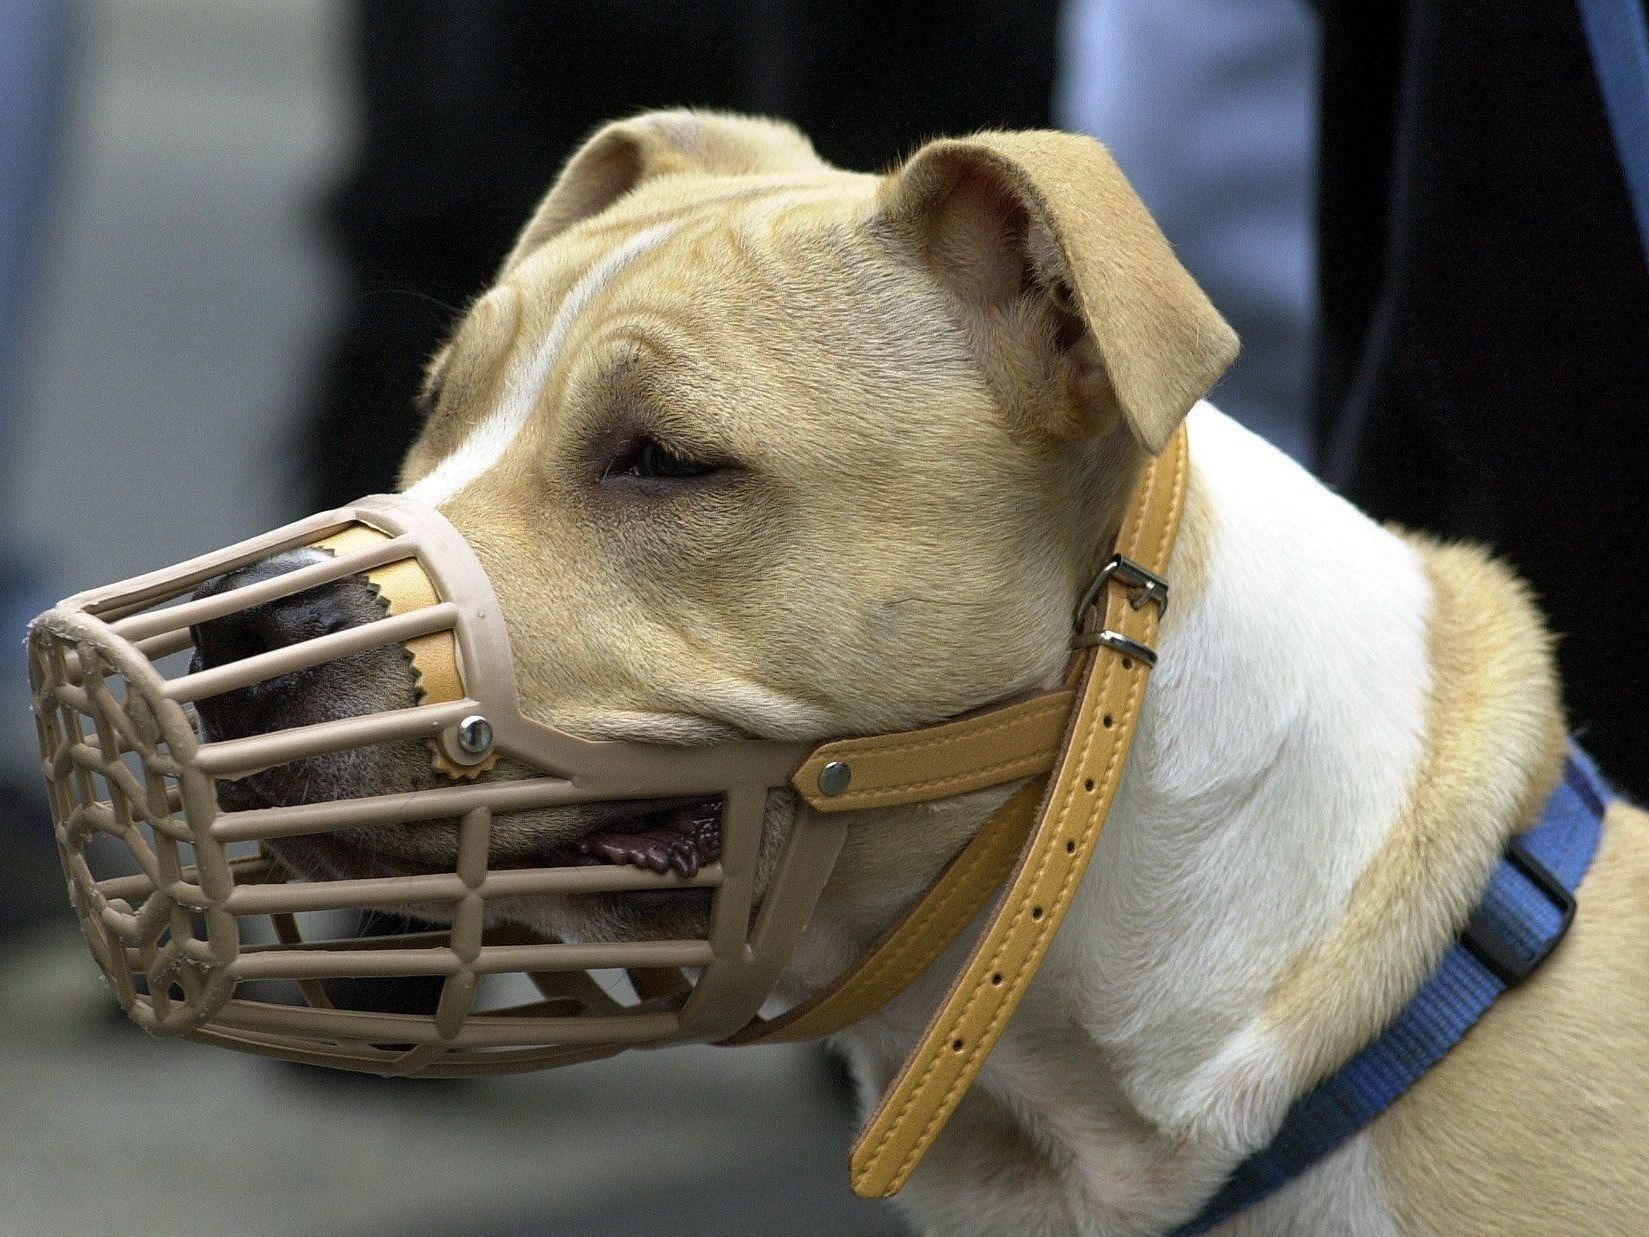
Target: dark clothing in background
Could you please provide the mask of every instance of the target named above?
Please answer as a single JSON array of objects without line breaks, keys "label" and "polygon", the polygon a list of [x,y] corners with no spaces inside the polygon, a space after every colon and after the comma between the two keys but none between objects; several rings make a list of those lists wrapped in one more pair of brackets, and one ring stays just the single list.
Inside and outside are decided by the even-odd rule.
[{"label": "dark clothing in background", "polygon": [[362,131],[353,165],[325,211],[342,255],[346,316],[319,380],[302,470],[318,507],[390,487],[398,461],[418,428],[412,401],[424,362],[446,334],[460,306],[483,290],[566,156],[601,123],[654,107],[699,106],[764,113],[794,120],[827,160],[862,170],[889,166],[928,137],[989,127],[1045,127],[1050,123],[1057,0],[1032,0],[1005,8],[986,0],[921,0],[892,6],[868,0],[477,0],[364,0],[353,7],[353,39]]},{"label": "dark clothing in background", "polygon": [[1321,326],[1317,405],[1325,478],[1374,515],[1443,534],[1489,541],[1532,581],[1557,633],[1571,721],[1606,771],[1641,798],[1649,796],[1649,292],[1649,275],[1574,3],[1411,0],[1395,5],[1324,3],[1320,204]]},{"label": "dark clothing in background", "polygon": [[[339,252],[345,315],[318,377],[300,458],[312,508],[323,508],[392,487],[400,459],[419,428],[414,402],[425,362],[449,333],[462,306],[483,291],[565,159],[599,124],[649,108],[689,106],[769,114],[797,122],[824,158],[853,169],[887,167],[929,137],[990,127],[1045,127],[1050,123],[1057,0],[1031,0],[1004,8],[987,0],[922,0],[898,5],[852,0],[362,0],[353,6],[353,52],[361,131],[351,166],[323,212]],[[424,1011],[439,997],[438,979],[328,981],[335,997],[356,1008]],[[401,922],[381,915],[362,927],[367,933],[395,933]]]}]

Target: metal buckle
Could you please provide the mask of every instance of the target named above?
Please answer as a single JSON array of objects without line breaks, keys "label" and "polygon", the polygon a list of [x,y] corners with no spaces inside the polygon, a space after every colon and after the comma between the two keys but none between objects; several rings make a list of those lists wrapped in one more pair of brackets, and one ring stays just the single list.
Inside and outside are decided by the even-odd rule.
[{"label": "metal buckle", "polygon": [[1158,604],[1161,614],[1166,612],[1169,596],[1168,582],[1124,555],[1116,554],[1100,571],[1081,599],[1074,615],[1075,636],[1071,646],[1076,649],[1104,645],[1124,655],[1138,659],[1148,667],[1154,667],[1158,659],[1155,650],[1121,633],[1108,629],[1093,633],[1083,631],[1085,619],[1108,583],[1114,578],[1130,590],[1130,605],[1137,610],[1149,603]]},{"label": "metal buckle", "polygon": [[1576,901],[1572,893],[1526,849],[1521,838],[1513,838],[1506,848],[1505,858],[1558,907],[1562,919],[1557,929],[1532,957],[1524,957],[1515,944],[1479,910],[1475,911],[1460,938],[1463,946],[1507,987],[1513,987],[1529,977],[1546,959],[1566,934],[1575,914]]},{"label": "metal buckle", "polygon": [[1158,660],[1158,655],[1154,649],[1110,628],[1096,633],[1078,633],[1071,643],[1074,650],[1100,645],[1104,645],[1125,656],[1137,659],[1149,668],[1154,668]]},{"label": "metal buckle", "polygon": [[1074,626],[1080,630],[1088,610],[1094,605],[1103,589],[1114,577],[1134,592],[1129,601],[1136,611],[1152,601],[1160,607],[1160,613],[1166,613],[1169,596],[1168,582],[1136,562],[1117,553],[1100,571],[1083,596],[1077,607],[1074,618]]}]

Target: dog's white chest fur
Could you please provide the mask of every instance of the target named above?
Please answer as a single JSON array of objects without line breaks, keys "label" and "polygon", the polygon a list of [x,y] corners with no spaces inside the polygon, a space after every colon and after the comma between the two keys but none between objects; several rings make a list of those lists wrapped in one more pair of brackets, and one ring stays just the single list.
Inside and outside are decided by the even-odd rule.
[{"label": "dog's white chest fur", "polygon": [[[1340,923],[1350,891],[1398,817],[1422,754],[1430,678],[1426,639],[1432,592],[1415,550],[1329,492],[1284,456],[1204,403],[1191,413],[1192,477],[1184,535],[1170,576],[1177,583],[1134,752],[1090,872],[1041,973],[979,1082],[908,1191],[919,1215],[941,1232],[1152,1232],[1183,1219],[1252,1144],[1275,1129],[1290,1098],[1288,1048],[1264,1026],[1265,999],[1291,958]],[[1371,1157],[1361,1138],[1230,1231],[1392,1231]],[[880,1016],[843,1037],[867,1084],[883,1085],[942,992],[943,965]]]}]

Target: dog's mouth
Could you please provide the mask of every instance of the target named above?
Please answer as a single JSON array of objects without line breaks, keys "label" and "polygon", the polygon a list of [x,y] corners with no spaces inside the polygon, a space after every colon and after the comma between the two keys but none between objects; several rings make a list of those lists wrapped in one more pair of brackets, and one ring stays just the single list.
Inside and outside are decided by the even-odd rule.
[{"label": "dog's mouth", "polygon": [[[722,797],[694,796],[665,799],[612,801],[565,809],[566,816],[552,826],[542,820],[511,827],[510,817],[499,817],[487,865],[495,870],[555,867],[626,866],[690,879],[721,859]],[[356,829],[286,838],[270,845],[294,869],[322,878],[348,878],[366,875],[427,875],[451,871],[457,860],[456,822],[434,823],[404,834],[393,828]],[[283,806],[308,798],[275,794],[255,776],[235,782],[219,782],[220,805],[229,809]]]}]

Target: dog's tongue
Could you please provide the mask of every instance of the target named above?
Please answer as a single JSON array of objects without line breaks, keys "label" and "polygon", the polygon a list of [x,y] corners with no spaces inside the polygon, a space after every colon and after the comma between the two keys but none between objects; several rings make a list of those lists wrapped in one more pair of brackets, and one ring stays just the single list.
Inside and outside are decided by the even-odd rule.
[{"label": "dog's tongue", "polygon": [[694,877],[703,866],[717,861],[720,856],[720,805],[716,801],[683,807],[656,818],[653,827],[632,832],[602,831],[587,835],[578,841],[578,850],[588,861],[632,865],[661,873],[672,870],[684,877]]}]

